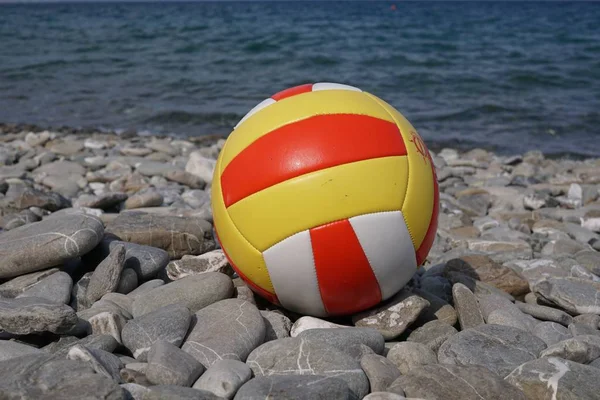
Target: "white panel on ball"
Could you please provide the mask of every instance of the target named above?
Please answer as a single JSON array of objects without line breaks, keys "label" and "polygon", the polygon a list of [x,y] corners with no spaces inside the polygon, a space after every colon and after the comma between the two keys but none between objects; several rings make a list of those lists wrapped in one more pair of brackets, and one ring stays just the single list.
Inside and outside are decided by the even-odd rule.
[{"label": "white panel on ball", "polygon": [[333,90],[345,90],[362,92],[362,90],[358,88],[349,85],[334,83],[323,82],[319,83],[313,84],[312,91]]},{"label": "white panel on ball", "polygon": [[416,271],[417,267],[415,250],[403,216],[401,211],[392,211],[366,214],[350,218],[349,220],[369,261],[379,285],[383,300],[387,299],[399,291],[412,277]]},{"label": "white panel on ball", "polygon": [[306,313],[316,316],[327,316],[321,297],[318,284],[310,235],[309,231],[303,231],[293,235],[278,243],[263,252],[263,256],[276,294],[282,306],[290,310],[302,313]]}]

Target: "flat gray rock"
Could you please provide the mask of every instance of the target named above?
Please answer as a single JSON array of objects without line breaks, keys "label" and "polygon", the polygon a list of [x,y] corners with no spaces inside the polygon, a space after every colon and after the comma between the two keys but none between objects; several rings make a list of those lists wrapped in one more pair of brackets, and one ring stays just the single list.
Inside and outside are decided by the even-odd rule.
[{"label": "flat gray rock", "polygon": [[237,400],[261,400],[273,398],[283,398],[287,400],[301,400],[310,399],[321,400],[330,399],[351,400],[355,399],[346,382],[339,378],[317,375],[285,375],[283,376],[262,376],[252,379],[241,387],[234,398]]},{"label": "flat gray rock", "polygon": [[242,385],[252,378],[252,371],[248,365],[240,361],[227,359],[223,359],[216,362],[202,374],[198,380],[194,383],[193,388],[209,391],[217,396],[228,399],[232,399]]},{"label": "flat gray rock", "polygon": [[136,318],[170,304],[180,303],[185,306],[193,313],[218,301],[229,298],[233,295],[233,284],[230,278],[223,274],[216,272],[212,272],[204,274],[191,276],[160,286],[141,294],[137,295],[133,303],[133,316]]},{"label": "flat gray rock", "polygon": [[145,396],[150,390],[144,386],[134,383],[124,383],[119,386],[128,393],[129,399],[136,400],[144,400]]},{"label": "flat gray rock", "polygon": [[120,312],[103,311],[86,319],[91,327],[91,332],[94,334],[104,334],[113,336],[117,342],[122,343],[121,332],[127,321]]},{"label": "flat gray rock", "polygon": [[66,260],[78,257],[92,250],[102,238],[104,230],[103,223],[96,218],[80,214],[74,214],[58,218],[51,218],[17,228],[0,234],[0,252],[3,256],[0,260],[0,278],[8,278],[48,268],[61,264]]},{"label": "flat gray rock", "polygon": [[600,379],[600,369],[555,357],[549,357],[535,360],[525,363],[514,370],[504,379],[509,383],[522,390],[529,399],[595,399],[598,395],[598,383]]},{"label": "flat gray rock", "polygon": [[430,303],[430,306],[423,310],[415,322],[416,325],[422,325],[428,322],[436,320],[443,322],[449,325],[453,325],[458,321],[458,316],[455,308],[444,300],[430,293],[420,289],[414,288],[412,292]]},{"label": "flat gray rock", "polygon": [[305,339],[296,337],[280,339],[264,343],[251,352],[246,362],[253,371],[256,377],[280,375],[321,375],[343,379],[354,395],[359,398],[365,397],[369,390],[368,380],[358,361],[348,355],[321,341]]},{"label": "flat gray rock", "polygon": [[[580,323],[588,326],[592,328],[596,329],[600,328],[600,315],[592,314],[583,314],[575,316],[572,320],[572,322]],[[568,323],[564,325],[568,326]]]},{"label": "flat gray rock", "polygon": [[156,385],[149,388],[150,389],[144,396],[143,400],[221,400],[223,399],[207,391],[174,385]]},{"label": "flat gray rock", "polygon": [[500,377],[486,368],[479,366],[465,366],[437,364],[433,365],[426,365],[411,371],[407,374],[400,377],[393,384],[402,387],[407,397],[434,400],[503,400],[507,399],[516,400],[526,400],[527,398],[523,392],[505,381]]},{"label": "flat gray rock", "polygon": [[440,346],[450,337],[458,333],[458,331],[452,326],[438,320],[434,320],[427,323],[411,332],[406,341],[420,343],[425,345],[430,348],[436,355]]},{"label": "flat gray rock", "polygon": [[10,333],[24,335],[32,333],[50,332],[55,333],[63,333],[67,332],[77,324],[78,319],[74,310],[68,306],[63,304],[55,303],[46,299],[33,297],[26,297],[15,299],[0,299],[0,329]]},{"label": "flat gray rock", "polygon": [[383,354],[385,338],[376,329],[370,328],[359,328],[350,327],[346,328],[326,328],[305,330],[296,337],[302,338],[318,340],[322,341],[344,352],[349,352],[354,347],[363,344],[369,347],[377,354]]},{"label": "flat gray rock", "polygon": [[32,354],[45,354],[44,351],[32,346],[26,344],[11,340],[0,340],[0,361],[2,361]]},{"label": "flat gray rock", "polygon": [[166,341],[178,347],[180,347],[187,332],[191,321],[191,315],[189,310],[185,306],[178,304],[171,304],[137,318],[128,321],[121,332],[121,336],[123,343],[131,352],[136,359],[142,361],[146,361],[146,355],[152,345],[158,341]]},{"label": "flat gray rock", "polygon": [[120,215],[107,225],[106,231],[113,234],[124,241],[160,248],[166,251],[172,259],[178,259],[185,255],[199,255],[205,251],[205,239],[209,239],[212,235],[212,225],[203,219],[132,212],[119,214]]},{"label": "flat gray rock", "polygon": [[72,286],[70,302],[70,306],[77,311],[82,311],[90,307],[87,300],[87,287],[93,272],[87,272]]},{"label": "flat gray rock", "polygon": [[263,317],[265,324],[266,331],[265,332],[265,337],[264,342],[274,340],[290,336],[290,332],[292,324],[290,319],[286,316],[279,312],[264,310],[260,310],[260,312]]},{"label": "flat gray rock", "polygon": [[220,272],[233,277],[233,270],[221,248],[196,256],[188,255],[184,255],[181,259],[172,261],[167,265],[166,272],[169,279],[173,280],[177,280],[190,275],[194,275],[209,272]]},{"label": "flat gray rock", "polygon": [[42,280],[51,275],[58,272],[58,268],[53,268],[42,271],[34,272],[16,277],[0,285],[0,297],[11,298],[16,297]]},{"label": "flat gray rock", "polygon": [[65,358],[72,347],[76,345],[80,345],[89,349],[99,349],[111,353],[118,347],[119,343],[111,335],[96,335],[92,334],[80,339],[74,337],[62,336],[56,343],[55,341],[42,349],[50,354],[54,354],[57,358]]},{"label": "flat gray rock", "polygon": [[534,328],[532,332],[533,334],[541,339],[545,342],[547,346],[551,346],[557,343],[572,337],[572,335],[567,328],[557,323],[548,321],[537,324]]},{"label": "flat gray rock", "polygon": [[104,350],[89,348],[80,345],[76,345],[71,348],[67,354],[67,359],[74,360],[80,360],[85,362],[92,367],[93,370],[100,374],[112,379],[118,383],[121,383],[120,372],[121,368],[123,368],[123,362],[116,356]]},{"label": "flat gray rock", "polygon": [[363,398],[362,400],[405,400],[407,399],[403,396],[395,393],[379,391],[377,392],[372,392]]},{"label": "flat gray rock", "polygon": [[246,301],[235,299],[225,299],[203,308],[195,313],[196,322],[185,340],[182,349],[190,354],[208,368],[218,360],[225,358],[245,361],[249,354],[257,347],[263,343],[266,330],[264,320],[256,306]]},{"label": "flat gray rock", "polygon": [[582,314],[586,313],[595,314],[600,314],[600,305],[597,300],[600,296],[600,283],[574,278],[550,278],[538,281],[533,285],[532,290],[535,294],[541,297],[545,300],[555,304],[567,311],[574,314]]},{"label": "flat gray rock", "polygon": [[426,300],[412,293],[407,290],[403,289],[389,300],[374,308],[357,314],[352,317],[353,323],[358,327],[376,328],[383,336],[387,340],[393,340],[399,336],[416,320],[423,310],[429,307],[430,303]]},{"label": "flat gray rock", "polygon": [[360,361],[360,364],[368,379],[371,392],[386,391],[393,381],[397,379],[401,375],[400,371],[395,364],[385,357],[375,354],[364,355]]},{"label": "flat gray rock", "polygon": [[343,328],[348,326],[333,323],[329,321],[309,316],[304,316],[299,318],[294,322],[290,331],[290,337],[297,337],[301,332],[309,329],[330,328]]},{"label": "flat gray rock", "polygon": [[438,363],[437,355],[429,348],[424,344],[413,342],[400,342],[393,346],[388,352],[386,357],[397,367],[402,374],[406,374],[410,371],[423,365],[436,364]]},{"label": "flat gray rock", "polygon": [[113,292],[117,289],[125,261],[125,247],[121,245],[113,248],[107,258],[102,261],[96,268],[90,278],[86,293],[88,304],[92,304],[108,293]]},{"label": "flat gray rock", "polygon": [[532,316],[540,320],[545,321],[551,321],[556,322],[562,325],[567,326],[573,321],[573,317],[561,310],[555,308],[534,304],[530,304],[519,302],[514,303],[522,312]]},{"label": "flat gray rock", "polygon": [[600,336],[600,330],[591,327],[587,325],[575,322],[572,322],[568,327],[569,330],[573,336],[586,335],[593,335]]},{"label": "flat gray rock", "polygon": [[54,359],[53,355],[34,354],[12,359],[0,362],[0,384],[3,396],[7,398],[57,400],[126,400],[125,392],[116,382],[102,374],[98,374],[86,362],[63,359]]},{"label": "flat gray rock", "polygon": [[499,325],[483,325],[460,332],[447,340],[440,348],[438,354],[438,359],[441,364],[465,365],[479,365],[487,368],[503,377],[510,373],[516,367],[539,356],[540,352],[546,348],[546,344],[536,336],[517,328]]},{"label": "flat gray rock", "polygon": [[458,319],[462,330],[464,330],[485,324],[484,319],[475,296],[468,287],[461,283],[457,283],[453,285],[452,290],[454,305],[458,315]]},{"label": "flat gray rock", "polygon": [[137,287],[139,282],[137,273],[133,269],[129,268],[124,268],[119,279],[119,283],[115,291],[121,294],[126,294],[132,291]]},{"label": "flat gray rock", "polygon": [[127,296],[133,299],[142,294],[150,291],[151,290],[164,285],[166,283],[161,279],[152,279],[140,285],[135,289],[127,294]]},{"label": "flat gray rock", "polygon": [[72,278],[66,272],[60,271],[50,275],[31,286],[16,298],[27,297],[34,297],[43,298],[55,303],[64,304],[69,304],[71,296],[71,292],[73,283]]},{"label": "flat gray rock", "polygon": [[514,300],[513,296],[491,285],[481,281],[476,280],[469,276],[461,273],[455,272],[450,272],[446,274],[448,278],[453,285],[457,283],[461,283],[471,290],[477,297],[489,295],[495,295],[507,298],[511,301],[515,301]]},{"label": "flat gray rock", "polygon": [[530,315],[523,313],[515,304],[509,303],[511,304],[499,308],[493,311],[487,316],[487,324],[494,324],[498,325],[511,326],[528,332],[532,332],[534,327],[537,325],[538,321]]},{"label": "flat gray rock", "polygon": [[586,364],[600,357],[600,337],[595,335],[579,335],[559,342],[552,345],[540,353],[540,357],[556,357],[568,360],[582,364]]},{"label": "flat gray rock", "polygon": [[205,369],[196,359],[176,346],[168,342],[162,341],[157,341],[152,346],[148,354],[148,366],[146,372],[146,376],[151,383],[158,385],[174,385],[190,387],[198,378],[203,373]]},{"label": "flat gray rock", "polygon": [[76,208],[82,207],[100,209],[105,210],[109,209],[118,205],[124,201],[128,198],[127,194],[123,193],[113,192],[110,192],[97,195],[82,194],[72,205]]},{"label": "flat gray rock", "polygon": [[426,272],[420,281],[420,290],[431,294],[447,302],[452,302],[452,284],[449,280],[444,277],[440,275],[428,275]]}]

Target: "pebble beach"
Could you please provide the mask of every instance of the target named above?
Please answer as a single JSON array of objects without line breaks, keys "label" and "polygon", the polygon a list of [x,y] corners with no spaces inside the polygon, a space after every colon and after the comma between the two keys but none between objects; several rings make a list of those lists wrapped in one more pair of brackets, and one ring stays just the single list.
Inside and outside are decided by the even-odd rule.
[{"label": "pebble beach", "polygon": [[443,148],[432,152],[441,195],[437,237],[426,261],[405,288],[389,300],[359,314],[342,318],[322,319],[294,314],[255,295],[234,272],[215,238],[209,193],[215,164],[226,136],[171,137],[141,136],[131,131],[116,133],[64,128],[47,130],[38,126],[0,124],[0,399],[93,400],[222,399],[513,400],[597,399],[600,386],[600,159],[551,158],[538,151],[503,156],[483,149],[461,150]]}]

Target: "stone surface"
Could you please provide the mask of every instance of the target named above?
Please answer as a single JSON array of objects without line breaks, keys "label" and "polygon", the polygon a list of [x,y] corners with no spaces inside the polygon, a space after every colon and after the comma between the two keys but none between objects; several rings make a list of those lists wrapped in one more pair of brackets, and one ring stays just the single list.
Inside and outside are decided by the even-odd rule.
[{"label": "stone surface", "polygon": [[103,225],[98,219],[82,214],[74,214],[59,218],[51,218],[38,222],[26,225],[0,234],[0,253],[4,255],[0,260],[0,278],[8,278],[60,265],[63,261],[83,255],[95,247],[102,238],[104,230]]},{"label": "stone surface", "polygon": [[224,358],[245,361],[249,354],[264,341],[266,327],[262,316],[256,306],[246,301],[235,299],[222,300],[203,308],[195,313],[197,322],[190,331],[183,345],[182,349],[190,354],[207,368],[217,361]]},{"label": "stone surface", "polygon": [[210,223],[202,219],[142,213],[126,213],[120,215],[106,226],[106,231],[113,234],[124,241],[161,248],[166,251],[172,259],[180,258],[185,255],[198,255],[203,253],[205,249],[205,239],[209,238],[212,233]]},{"label": "stone surface", "polygon": [[520,390],[505,381],[500,377],[484,367],[476,366],[443,365],[438,364],[422,366],[398,378],[394,383],[403,388],[406,396],[410,398],[418,398],[432,400],[452,400],[456,399],[467,400],[475,399],[496,400],[524,400],[529,399]]},{"label": "stone surface", "polygon": [[0,361],[2,361],[23,356],[34,354],[44,354],[44,352],[35,347],[22,343],[16,341],[8,340],[0,340]]},{"label": "stone surface", "polygon": [[398,369],[404,375],[413,369],[417,368],[422,365],[435,364],[438,362],[436,354],[428,347],[423,344],[415,342],[400,342],[393,346],[389,351],[386,356]]},{"label": "stone surface", "polygon": [[124,268],[121,274],[119,279],[119,283],[115,291],[121,294],[126,294],[130,292],[135,289],[138,285],[138,275],[133,269],[129,268]]},{"label": "stone surface", "polygon": [[490,313],[487,318],[487,323],[514,327],[528,332],[532,332],[538,321],[530,315],[524,313],[514,304],[510,303],[510,305],[499,307]]},{"label": "stone surface", "polygon": [[172,280],[177,280],[190,275],[194,275],[209,272],[220,272],[233,277],[233,270],[226,257],[221,249],[217,249],[197,256],[184,255],[180,260],[171,261],[168,265],[166,270],[168,278]]},{"label": "stone surface", "polygon": [[576,362],[582,364],[586,364],[600,357],[600,336],[592,335],[579,335],[572,338],[569,338],[552,345],[540,353],[540,357],[556,357]]},{"label": "stone surface", "polygon": [[546,344],[539,338],[520,329],[498,325],[482,325],[458,333],[447,340],[440,348],[438,354],[438,359],[441,364],[466,365],[477,365],[485,367],[503,377],[510,373],[516,367],[539,356],[540,352],[546,348]]},{"label": "stone surface", "polygon": [[530,304],[519,302],[515,302],[516,306],[523,312],[536,318],[543,321],[553,321],[561,324],[567,326],[573,321],[573,317],[561,310],[555,308],[534,304]]},{"label": "stone surface", "polygon": [[98,300],[103,296],[108,293],[116,291],[125,262],[125,247],[121,245],[112,249],[108,257],[97,266],[90,278],[86,292],[86,297],[89,305]]},{"label": "stone surface", "polygon": [[533,285],[532,290],[535,294],[547,301],[556,304],[568,312],[575,314],[581,314],[585,313],[600,314],[600,305],[597,300],[600,296],[600,283],[596,283],[576,278],[550,278],[538,281]]},{"label": "stone surface", "polygon": [[456,309],[444,300],[432,294],[420,289],[415,288],[411,291],[431,304],[423,310],[415,322],[415,325],[422,325],[430,321],[437,320],[453,326],[458,320]]},{"label": "stone surface", "polygon": [[290,319],[286,316],[279,312],[264,310],[260,310],[260,312],[263,317],[265,324],[265,335],[264,342],[274,340],[290,336],[290,333],[292,324]]},{"label": "stone surface", "polygon": [[302,332],[309,329],[330,328],[342,328],[346,326],[337,324],[321,319],[309,316],[304,316],[297,319],[293,324],[290,331],[290,337],[296,337]]},{"label": "stone surface", "polygon": [[359,398],[365,397],[369,390],[368,380],[357,360],[325,343],[315,340],[304,339],[296,337],[280,339],[264,343],[252,351],[248,357],[246,362],[250,367],[256,377],[279,375],[322,375],[329,378],[339,378],[345,381],[354,395]]},{"label": "stone surface", "polygon": [[92,195],[84,194],[80,196],[72,205],[76,208],[84,207],[87,208],[94,208],[106,210],[118,205],[127,199],[127,194],[123,193],[116,193],[112,192],[110,193],[104,193],[100,195]]},{"label": "stone surface", "polygon": [[173,385],[156,385],[151,387],[149,391],[145,393],[143,400],[216,400],[221,400],[223,399],[209,392],[192,388]]},{"label": "stone surface", "polygon": [[96,373],[86,362],[63,359],[55,359],[52,355],[36,354],[7,360],[0,362],[0,385],[3,395],[7,398],[57,400],[79,400],[83,399],[96,400],[126,400],[125,393],[116,382],[102,374]]},{"label": "stone surface", "polygon": [[396,338],[402,334],[417,318],[422,311],[430,305],[428,301],[406,290],[402,290],[385,303],[379,305],[372,309],[354,315],[352,319],[355,326],[374,328],[380,332],[386,340],[391,340]]},{"label": "stone surface", "polygon": [[234,398],[236,400],[259,400],[277,398],[283,398],[287,400],[322,399],[330,399],[351,400],[356,398],[350,390],[346,382],[339,378],[316,375],[276,375],[272,376],[262,376],[252,379],[241,387]]},{"label": "stone surface", "polygon": [[148,354],[148,366],[146,372],[146,376],[151,383],[158,385],[174,385],[190,387],[205,370],[203,366],[196,359],[172,344],[164,341],[157,341],[152,346]]},{"label": "stone surface", "polygon": [[571,334],[567,328],[557,323],[553,322],[542,322],[535,326],[532,332],[533,334],[541,339],[545,342],[547,346],[551,346],[557,343],[572,337]]},{"label": "stone surface", "polygon": [[59,271],[58,268],[51,268],[49,269],[30,273],[13,278],[0,285],[0,296],[7,298],[14,298],[45,278]]},{"label": "stone surface", "polygon": [[[126,323],[125,317],[120,312],[102,311],[88,318],[88,320],[92,333],[97,334],[105,334],[113,336],[117,342],[122,343],[121,332]],[[82,318],[81,314],[77,315]]]},{"label": "stone surface", "polygon": [[202,374],[198,380],[194,383],[193,388],[209,391],[217,396],[227,399],[232,399],[242,385],[243,385],[252,378],[252,371],[248,365],[240,361],[227,359],[223,359],[216,362]]},{"label": "stone surface", "polygon": [[96,372],[110,378],[118,383],[121,383],[120,373],[120,369],[123,368],[123,363],[119,358],[112,354],[103,350],[97,349],[89,349],[80,345],[75,345],[68,351],[67,358],[71,360],[80,360],[86,362]]},{"label": "stone surface", "polygon": [[395,393],[387,392],[372,392],[363,398],[363,400],[404,400],[407,399],[403,396]]},{"label": "stone surface", "polygon": [[555,357],[549,357],[530,361],[521,365],[505,378],[507,382],[522,390],[529,399],[592,399],[597,397],[598,390],[597,386],[600,379],[600,369]]},{"label": "stone surface", "polygon": [[363,344],[369,347],[377,354],[383,354],[385,338],[376,329],[370,328],[357,328],[349,327],[347,328],[326,328],[305,330],[296,337],[312,340],[319,340],[324,342],[341,351],[346,352],[350,351],[354,347]]},{"label": "stone surface", "polygon": [[457,283],[453,285],[452,291],[454,303],[456,308],[461,329],[464,330],[478,326],[485,323],[483,316],[481,312],[476,298],[469,288],[461,283]]},{"label": "stone surface", "polygon": [[402,374],[395,364],[387,358],[376,354],[367,354],[360,361],[361,367],[367,376],[369,382],[370,392],[382,391],[386,391],[389,386]]},{"label": "stone surface", "polygon": [[454,327],[444,322],[435,320],[436,321],[431,321],[411,332],[406,341],[420,343],[425,345],[437,354],[440,346],[449,338],[459,332]]},{"label": "stone surface", "polygon": [[152,344],[158,341],[166,341],[178,347],[181,346],[188,330],[191,320],[191,314],[187,307],[180,304],[171,304],[137,318],[128,321],[122,330],[121,335],[123,343],[137,360],[146,361],[147,352],[149,351]]},{"label": "stone surface", "polygon": [[67,305],[56,303],[46,299],[34,297],[25,297],[16,299],[0,299],[0,329],[10,333],[23,335],[33,333],[49,332],[56,333],[66,333],[76,325],[78,320],[77,316],[74,310]]},{"label": "stone surface", "polygon": [[199,275],[190,276],[155,288],[151,290],[136,296],[133,305],[133,315],[136,318],[170,304],[180,303],[188,308],[191,312],[195,312],[220,300],[230,298],[233,294],[233,285],[231,279],[226,275],[216,272],[212,272]]},{"label": "stone surface", "polygon": [[72,279],[67,273],[60,271],[50,275],[31,286],[18,296],[16,298],[27,297],[34,297],[43,298],[55,303],[64,304],[69,304],[71,296],[71,292],[73,283]]}]

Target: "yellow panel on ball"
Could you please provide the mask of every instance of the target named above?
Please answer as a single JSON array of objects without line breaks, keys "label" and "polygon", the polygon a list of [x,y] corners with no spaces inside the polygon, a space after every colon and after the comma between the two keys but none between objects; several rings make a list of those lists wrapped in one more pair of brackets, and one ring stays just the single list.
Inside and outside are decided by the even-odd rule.
[{"label": "yellow panel on ball", "polygon": [[400,210],[405,197],[408,174],[408,160],[406,156],[391,156],[359,161],[317,171],[288,180],[253,194],[234,204],[227,209],[237,228],[246,239],[259,251],[263,251],[293,234],[330,222],[374,212]]},{"label": "yellow panel on ball", "polygon": [[[214,224],[219,236],[220,241],[232,263],[252,282],[269,293],[274,294],[274,289],[267,270],[263,255],[246,240],[236,227],[228,213],[225,207],[220,182],[220,178],[217,174],[212,184],[211,191],[211,200],[213,211],[213,216]],[[217,168],[222,159],[220,154],[217,164]]]},{"label": "yellow panel on ball", "polygon": [[434,177],[430,158],[424,143],[411,123],[400,113],[385,101],[371,94],[367,94],[385,108],[394,119],[404,139],[406,145],[408,161],[408,183],[407,194],[402,209],[408,229],[414,244],[415,250],[419,248],[425,237],[433,214],[434,206]]},{"label": "yellow panel on ball", "polygon": [[343,113],[344,114],[367,115],[394,123],[389,113],[377,103],[373,102],[367,94],[362,92],[331,90],[305,93],[276,102],[255,114],[246,120],[233,131],[229,136],[226,144],[222,151],[224,156],[218,173],[222,173],[226,166],[241,152],[257,139],[282,126],[288,124],[318,115]]}]

